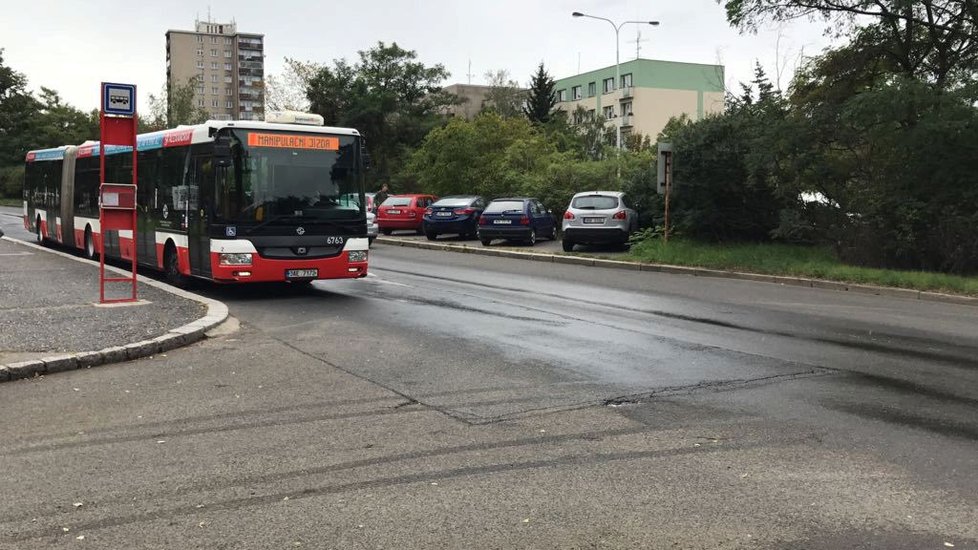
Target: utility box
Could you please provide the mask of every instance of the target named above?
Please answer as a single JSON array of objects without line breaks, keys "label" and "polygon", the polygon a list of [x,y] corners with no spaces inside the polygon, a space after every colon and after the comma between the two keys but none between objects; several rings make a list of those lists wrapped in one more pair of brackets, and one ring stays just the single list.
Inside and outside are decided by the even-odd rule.
[{"label": "utility box", "polygon": [[662,195],[666,193],[666,189],[667,181],[671,183],[672,177],[672,160],[673,148],[671,143],[667,142],[659,142],[657,145],[658,152],[657,165],[657,190],[658,194]]}]

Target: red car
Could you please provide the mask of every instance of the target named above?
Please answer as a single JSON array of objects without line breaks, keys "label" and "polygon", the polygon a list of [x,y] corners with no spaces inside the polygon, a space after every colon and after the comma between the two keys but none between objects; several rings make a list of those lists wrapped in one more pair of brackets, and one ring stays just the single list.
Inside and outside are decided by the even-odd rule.
[{"label": "red car", "polygon": [[377,209],[377,222],[380,232],[389,236],[394,230],[410,230],[422,233],[423,217],[426,209],[439,198],[435,196],[424,194],[404,194],[402,195],[390,195]]}]

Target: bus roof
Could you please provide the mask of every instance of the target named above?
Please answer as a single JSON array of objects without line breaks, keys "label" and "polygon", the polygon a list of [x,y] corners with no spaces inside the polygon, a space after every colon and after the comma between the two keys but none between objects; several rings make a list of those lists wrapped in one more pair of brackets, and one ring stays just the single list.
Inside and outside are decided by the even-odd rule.
[{"label": "bus roof", "polygon": [[[180,125],[175,128],[137,135],[137,147],[139,151],[213,141],[217,131],[224,128],[237,128],[249,130],[282,131],[297,133],[307,133],[356,136],[360,135],[356,129],[347,128],[279,123],[271,123],[260,121],[240,120],[236,121],[226,120],[209,120],[201,124],[193,125]],[[54,160],[61,160],[70,146],[59,146],[61,147],[29,151],[26,156],[27,162]],[[99,156],[99,141],[87,141],[77,146],[78,157]],[[107,155],[132,151],[130,146],[107,145],[105,151]]]}]

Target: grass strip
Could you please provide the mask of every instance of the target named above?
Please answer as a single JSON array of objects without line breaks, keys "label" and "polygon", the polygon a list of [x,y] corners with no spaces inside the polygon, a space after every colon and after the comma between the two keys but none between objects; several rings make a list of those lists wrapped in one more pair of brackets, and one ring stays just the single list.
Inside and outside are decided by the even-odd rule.
[{"label": "grass strip", "polygon": [[753,273],[801,277],[853,283],[978,296],[978,277],[953,275],[931,272],[881,269],[854,266],[841,263],[829,247],[795,245],[772,243],[703,243],[686,239],[671,239],[667,245],[657,238],[634,244],[626,257],[617,259]]}]

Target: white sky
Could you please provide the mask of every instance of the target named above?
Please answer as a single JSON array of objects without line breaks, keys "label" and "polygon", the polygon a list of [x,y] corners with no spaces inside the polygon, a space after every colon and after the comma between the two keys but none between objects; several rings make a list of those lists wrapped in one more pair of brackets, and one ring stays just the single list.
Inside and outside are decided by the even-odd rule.
[{"label": "white sky", "polygon": [[[239,31],[265,34],[266,73],[279,74],[285,57],[322,62],[340,58],[356,60],[358,50],[368,49],[378,41],[393,42],[417,52],[425,64],[441,63],[453,74],[446,83],[466,82],[471,60],[472,83],[483,83],[486,70],[505,69],[517,80],[525,84],[541,60],[555,79],[614,64],[614,33],[609,23],[569,16],[576,10],[618,21],[659,19],[660,27],[642,27],[641,57],[726,65],[727,89],[738,89],[738,82],[751,80],[754,60],[759,58],[773,81],[778,38],[785,71],[781,84],[785,86],[802,53],[813,56],[829,44],[818,25],[803,21],[745,36],[726,25],[724,9],[713,0],[417,0],[298,1],[288,0],[198,2],[190,0],[148,1],[70,0],[0,0],[0,48],[4,48],[4,63],[25,74],[34,90],[43,85],[58,90],[68,102],[86,111],[97,107],[100,81],[135,83],[139,88],[139,109],[145,111],[147,94],[160,92],[165,80],[165,30],[192,29],[197,16],[223,22],[235,18]],[[626,25],[621,34],[621,61],[635,58],[636,26]]]}]

